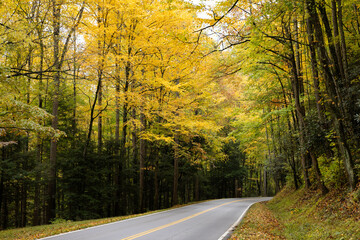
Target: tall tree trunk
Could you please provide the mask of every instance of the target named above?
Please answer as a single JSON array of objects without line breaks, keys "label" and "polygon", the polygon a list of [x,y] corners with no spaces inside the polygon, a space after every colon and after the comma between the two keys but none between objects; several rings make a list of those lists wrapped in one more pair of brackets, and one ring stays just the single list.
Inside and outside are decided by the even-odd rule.
[{"label": "tall tree trunk", "polygon": [[[353,5],[356,24],[356,26],[355,31],[356,35],[360,35],[360,26],[359,15],[359,11],[358,6],[354,3]],[[358,39],[357,41],[359,48],[360,46],[360,39]]]},{"label": "tall tree trunk", "polygon": [[[145,140],[141,138],[140,141],[140,145],[139,164],[139,211],[142,212],[144,211],[144,171],[146,154],[145,141]],[[145,116],[142,109],[140,114],[141,128],[141,133],[143,133],[144,132],[146,127]]]},{"label": "tall tree trunk", "polygon": [[321,191],[324,196],[329,191],[325,185],[322,179],[322,175],[320,171],[318,162],[316,157],[313,152],[309,152],[310,156],[312,160],[312,166],[314,169],[315,174],[316,176],[317,182],[319,185]]},{"label": "tall tree trunk", "polygon": [[[159,199],[159,181],[158,177],[159,171],[159,164],[158,160],[156,159],[155,159],[154,179],[154,208],[155,210],[160,208]],[[156,150],[156,155],[155,153],[156,158],[158,157],[158,150]]]},{"label": "tall tree trunk", "polygon": [[[308,160],[306,156],[304,147],[305,145],[305,108],[303,104],[300,99],[304,92],[303,81],[301,74],[301,70],[299,52],[298,46],[297,42],[294,49],[292,37],[289,30],[287,26],[285,26],[285,30],[290,40],[289,44],[290,52],[289,57],[290,61],[291,75],[292,73],[291,80],[292,90],[295,101],[296,114],[298,121],[299,133],[301,162],[302,166],[304,182],[306,188],[310,188],[310,182],[308,174]],[[298,26],[297,20],[294,20],[295,36],[295,42],[297,37],[298,31]]]},{"label": "tall tree trunk", "polygon": [[[17,184],[14,184],[15,190],[14,203],[15,211],[15,227],[18,228],[20,227],[20,187],[19,183],[15,183]],[[18,168],[19,170],[19,165]]]},{"label": "tall tree trunk", "polygon": [[27,201],[28,191],[27,193],[28,183],[27,185],[26,180],[23,181],[21,188],[21,227],[26,227],[27,223]]},{"label": "tall tree trunk", "polygon": [[[299,188],[299,180],[298,180],[296,164],[294,155],[294,151],[293,147],[290,147],[290,154],[288,154],[287,159],[289,164],[292,171],[293,178],[295,190]],[[288,103],[284,86],[280,77],[276,70],[277,69],[273,69],[278,79],[282,89],[282,93],[284,102],[286,108],[288,108]],[[288,127],[288,131],[290,138],[290,146],[293,146],[293,137],[292,139],[293,134],[290,117],[289,113],[286,118]],[[264,179],[265,177],[265,169],[264,171]],[[287,152],[287,149],[284,151]],[[278,120],[278,124],[279,126],[279,122]],[[295,120],[294,123],[295,125]]]},{"label": "tall tree trunk", "polygon": [[267,190],[268,188],[268,182],[267,171],[265,167],[263,170],[263,188],[262,186],[263,192],[262,190],[263,194],[261,194],[265,197],[268,196]]},{"label": "tall tree trunk", "polygon": [[[98,134],[97,138],[98,146],[98,154],[101,154],[102,148],[102,115],[101,110],[102,106],[103,90],[102,83],[105,53],[104,48],[106,36],[105,30],[104,30],[103,31],[103,32],[99,34],[98,39],[98,80],[99,84],[98,95],[98,100],[99,112],[100,110],[98,117]],[[99,30],[102,26],[105,29],[105,21],[103,14],[104,15],[103,11],[105,11],[104,7],[98,5],[98,15],[97,22]]]},{"label": "tall tree trunk", "polygon": [[125,206],[124,202],[126,201],[126,195],[124,191],[124,187],[125,179],[123,175],[121,173],[126,166],[127,162],[127,154],[126,149],[127,133],[128,111],[128,100],[127,93],[129,89],[129,81],[131,68],[130,67],[130,62],[128,62],[125,68],[125,73],[124,92],[125,96],[123,105],[122,124],[122,133],[120,143],[120,153],[119,160],[118,164],[120,173],[118,177],[118,184],[117,200],[121,202],[118,206],[118,212],[121,214],[125,214]]},{"label": "tall tree trunk", "polygon": [[318,68],[316,55],[316,51],[314,43],[315,42],[314,35],[314,31],[313,24],[308,16],[307,21],[307,31],[309,46],[312,75],[313,81],[313,88],[315,97],[318,116],[320,122],[322,126],[323,127],[324,127],[325,121],[324,112],[325,112],[322,104],[321,103],[320,87],[319,78]]},{"label": "tall tree trunk", "polygon": [[173,174],[173,191],[172,204],[173,206],[178,204],[178,188],[179,170],[179,165],[178,167],[179,161],[179,143],[177,135],[175,138],[175,144],[173,148],[174,150],[174,164],[173,169],[174,167]]},{"label": "tall tree trunk", "polygon": [[[0,170],[0,216],[2,216],[3,216],[4,212],[3,206],[4,192],[4,174],[3,170]],[[2,217],[0,217],[0,229],[3,230],[2,227],[2,219],[3,221]],[[2,154],[3,156],[3,153]]]},{"label": "tall tree trunk", "polygon": [[199,189],[200,191],[199,186],[199,175],[200,174],[196,173],[195,178],[195,201],[199,201],[200,197],[199,196]]},{"label": "tall tree trunk", "polygon": [[[263,167],[263,175],[264,173],[263,182],[263,196],[267,196],[268,195],[267,191],[268,187],[267,166],[267,161],[266,161]],[[271,149],[269,141],[269,135],[268,130],[267,123],[265,123],[265,131],[266,137],[267,155],[267,160],[270,161],[271,161]],[[265,109],[263,109],[263,113],[265,113]],[[265,155],[266,157],[266,154]]]},{"label": "tall tree trunk", "polygon": [[338,0],[331,0],[332,12],[332,21],[333,27],[334,45],[336,56],[336,60],[334,61],[337,61],[339,68],[339,70],[342,81],[344,81],[344,85],[346,86],[345,79],[345,74],[343,65],[342,54],[340,43],[339,31],[338,20],[338,14],[336,2]]},{"label": "tall tree trunk", "polygon": [[[56,0],[52,0],[53,20],[53,57],[54,65],[53,63],[55,73],[54,74],[53,84],[54,84],[53,102],[52,113],[53,117],[51,125],[53,129],[58,129],[58,116],[59,100],[60,80],[60,76],[61,66],[59,54],[60,40],[60,19],[61,5]],[[45,222],[48,223],[56,217],[56,167],[57,139],[51,139],[50,152],[49,166],[48,187],[48,195],[46,213],[46,218]]]},{"label": "tall tree trunk", "polygon": [[344,28],[342,12],[343,6],[342,7],[342,2],[341,0],[337,0],[338,8],[338,24],[340,35],[340,36],[341,56],[344,70],[345,80],[345,87],[350,87],[349,77],[348,68],[347,56],[346,43],[345,39]]},{"label": "tall tree trunk", "polygon": [[[6,201],[7,201],[6,198],[5,190],[6,192],[5,185],[5,174],[4,170],[1,169],[0,172],[0,229],[3,230],[7,228],[6,219],[8,216]],[[6,155],[4,147],[0,149],[1,151],[1,162],[5,161]]]},{"label": "tall tree trunk", "polygon": [[238,187],[239,189],[238,183],[238,179],[235,178],[234,181],[234,197],[237,198],[238,198]]},{"label": "tall tree trunk", "polygon": [[83,158],[86,160],[88,149],[91,139],[93,124],[94,120],[98,117],[100,113],[96,115],[95,114],[95,109],[98,99],[100,88],[101,88],[102,80],[103,79],[99,78],[98,81],[96,90],[95,95],[94,101],[91,107],[90,114],[90,118],[88,132],[84,147],[83,154]]},{"label": "tall tree trunk", "polygon": [[[132,137],[132,146],[133,150],[132,154],[133,164],[136,165],[138,161],[138,150],[137,143],[138,141],[137,130],[138,132],[137,127],[135,123],[133,124]],[[138,118],[136,116],[136,111],[135,107],[133,107],[132,112],[132,119],[136,120],[134,119]]]},{"label": "tall tree trunk", "polygon": [[[102,148],[102,130],[103,126],[102,121],[102,115],[100,112],[98,119],[98,154],[101,154]],[[101,85],[102,79],[101,81],[102,76],[100,76],[100,73],[99,74],[99,83],[100,81],[98,96],[98,105],[101,112],[102,104],[102,99],[103,95],[102,90],[102,83]],[[102,72],[103,71],[100,71],[98,72]]]},{"label": "tall tree trunk", "polygon": [[0,215],[1,219],[2,229],[6,229],[8,228],[9,218],[8,199],[8,191],[6,187],[6,185],[3,189],[2,207],[1,216]]},{"label": "tall tree trunk", "polygon": [[294,186],[296,190],[299,189],[299,181],[297,173],[296,166],[295,158],[296,157],[292,156],[291,161],[291,167],[293,175]]},{"label": "tall tree trunk", "polygon": [[[116,62],[116,85],[115,83],[116,90],[115,97],[116,111],[115,109],[116,117],[115,138],[115,154],[118,159],[120,156],[120,96],[120,64]],[[115,166],[114,184],[116,189],[114,196],[114,211],[113,215],[117,216],[118,214],[119,216],[120,202],[120,195],[119,193],[120,189],[120,184],[119,179],[120,181],[121,167],[119,162]]]},{"label": "tall tree trunk", "polygon": [[[315,97],[317,113],[320,125],[323,131],[326,131],[329,127],[327,123],[326,124],[325,109],[323,103],[322,105],[323,100],[320,91],[319,71],[318,67],[316,50],[315,45],[314,30],[313,21],[312,23],[310,17],[306,18],[307,32],[309,47],[310,58],[311,66],[311,70],[313,82],[313,88]],[[324,140],[326,141],[325,143],[326,153],[329,158],[333,155],[329,140]]]},{"label": "tall tree trunk", "polygon": [[[53,117],[52,122],[52,129],[58,129],[58,114],[60,91],[60,84],[61,70],[63,62],[64,62],[71,36],[80,22],[84,9],[84,2],[82,5],[78,13],[77,18],[74,24],[68,33],[66,40],[63,44],[63,49],[60,55],[60,36],[61,6],[62,2],[57,0],[51,0],[52,9],[53,41],[53,66],[54,70],[53,85],[54,85],[52,113]],[[47,201],[46,207],[45,222],[48,223],[56,217],[56,163],[57,143],[57,139],[53,138],[50,144],[49,172],[48,178]]]},{"label": "tall tree trunk", "polygon": [[[73,144],[75,144],[76,143],[75,138],[77,131],[77,124],[76,120],[77,114],[76,116],[77,110],[77,74],[78,70],[77,63],[77,38],[76,31],[74,31],[74,43],[73,62],[73,105],[72,124],[72,134],[74,138],[73,140]],[[75,146],[76,145],[73,145],[73,149]]]},{"label": "tall tree trunk", "polygon": [[[40,224],[40,217],[41,219],[40,212],[40,206],[41,202],[40,195],[41,194],[40,189],[40,185],[41,173],[39,169],[36,169],[34,186],[34,208],[32,221],[32,225],[35,226]],[[39,160],[38,165],[41,165],[42,163],[42,153],[41,140],[38,138],[37,154],[38,162]]]},{"label": "tall tree trunk", "polygon": [[[325,33],[328,40],[329,51],[330,61],[328,61],[332,63],[334,75],[337,78],[341,77],[340,76],[340,68],[338,60],[337,62],[337,58],[336,49],[334,43],[334,39],[328,17],[325,6],[325,2],[326,1],[322,0],[317,4],[322,22],[324,26]],[[334,83],[337,88],[336,90],[340,90],[338,88],[340,83],[337,81],[338,82],[334,82]],[[321,30],[321,26],[316,26],[315,24],[315,30],[320,28]],[[314,10],[315,12],[316,14],[316,10]],[[312,0],[311,0],[309,1],[314,1]],[[340,80],[338,79],[337,79],[335,80]]]},{"label": "tall tree trunk", "polygon": [[[34,203],[34,207],[32,223],[33,226],[40,225],[41,215],[40,209],[41,204],[40,193],[41,195],[40,187],[41,189],[40,182],[42,172],[41,171],[39,167],[36,171],[35,176]],[[44,54],[44,47],[42,33],[42,29],[37,28],[37,30],[39,41],[40,56],[39,71],[39,95],[38,93],[39,108],[42,109],[43,107],[43,97],[42,95],[44,90],[43,81],[43,76]],[[43,165],[42,164],[42,158],[43,150],[42,152],[43,146],[43,141],[39,135],[37,138],[37,162],[38,160],[37,166]],[[39,17],[39,12],[38,15]]]},{"label": "tall tree trunk", "polygon": [[[316,5],[314,0],[306,0],[306,5],[310,20],[314,23],[315,33],[316,46],[318,53],[325,81],[327,92],[333,104],[329,104],[329,107],[334,117],[334,125],[338,135],[338,144],[343,157],[343,161],[348,178],[348,182],[351,190],[355,189],[358,180],[356,173],[354,169],[354,163],[350,149],[348,145],[347,139],[345,133],[344,124],[345,114],[344,112],[342,98],[339,92],[337,83],[336,70],[335,71],[335,77],[332,73],[330,68],[331,62],[328,58],[327,51],[326,53],[324,38],[322,33],[321,24],[318,15],[316,11]],[[327,20],[326,19],[326,13],[322,7],[321,11],[328,38],[332,35],[329,31],[329,24],[325,24]],[[334,52],[331,48],[331,43],[330,46],[330,52]]]}]

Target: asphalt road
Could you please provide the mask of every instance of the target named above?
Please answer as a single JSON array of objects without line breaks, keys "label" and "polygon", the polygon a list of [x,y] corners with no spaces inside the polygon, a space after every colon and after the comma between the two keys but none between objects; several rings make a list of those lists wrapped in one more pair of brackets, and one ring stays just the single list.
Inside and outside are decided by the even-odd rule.
[{"label": "asphalt road", "polygon": [[233,198],[227,199],[214,200],[187,206],[167,211],[157,213],[121,221],[81,230],[44,238],[48,240],[146,240],[220,240],[227,239],[231,230],[240,220],[246,211],[253,203],[270,200],[272,198]]}]

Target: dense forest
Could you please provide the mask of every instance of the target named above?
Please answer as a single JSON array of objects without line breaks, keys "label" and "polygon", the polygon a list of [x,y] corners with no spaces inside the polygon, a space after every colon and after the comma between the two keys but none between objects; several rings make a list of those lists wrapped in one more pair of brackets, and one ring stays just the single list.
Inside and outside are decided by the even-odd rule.
[{"label": "dense forest", "polygon": [[161,0],[3,0],[0,6],[0,229],[46,224],[60,219],[80,220],[132,214],[200,200],[213,198],[273,195],[286,185],[317,189],[325,194],[331,189],[345,187],[350,191],[357,191],[360,165],[360,5],[354,0],[281,0],[277,1],[239,0],[205,1]]}]

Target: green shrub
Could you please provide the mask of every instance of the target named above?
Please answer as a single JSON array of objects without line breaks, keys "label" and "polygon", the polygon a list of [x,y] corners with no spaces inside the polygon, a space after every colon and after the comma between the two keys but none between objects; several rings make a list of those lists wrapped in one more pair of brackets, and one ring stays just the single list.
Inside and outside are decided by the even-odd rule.
[{"label": "green shrub", "polygon": [[324,156],[320,156],[318,159],[320,171],[321,171],[325,185],[331,188],[338,188],[342,186],[346,181],[344,172],[344,168],[342,163],[340,159],[336,157],[332,159],[327,158]]}]

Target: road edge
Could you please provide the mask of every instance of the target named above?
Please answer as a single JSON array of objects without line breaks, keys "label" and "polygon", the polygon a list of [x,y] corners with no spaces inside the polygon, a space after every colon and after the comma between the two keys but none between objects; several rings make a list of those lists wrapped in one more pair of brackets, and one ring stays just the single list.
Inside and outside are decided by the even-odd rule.
[{"label": "road edge", "polygon": [[262,201],[256,202],[250,204],[240,216],[234,224],[221,236],[220,237],[218,240],[224,240],[228,239],[231,235],[231,232],[238,226],[242,219],[243,219],[250,208],[251,206],[257,203],[269,201],[270,200],[266,200]]}]

